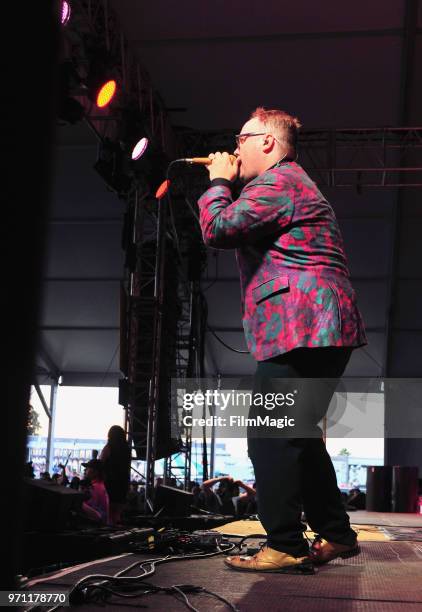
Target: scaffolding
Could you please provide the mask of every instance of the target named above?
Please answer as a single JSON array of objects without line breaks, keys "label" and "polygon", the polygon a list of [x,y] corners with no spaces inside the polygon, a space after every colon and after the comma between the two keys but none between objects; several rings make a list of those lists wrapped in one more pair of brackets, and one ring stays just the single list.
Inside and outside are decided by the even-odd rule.
[{"label": "scaffolding", "polygon": [[[298,161],[320,187],[353,188],[360,190],[366,188],[385,188],[422,187],[422,127],[389,127],[371,128],[316,129],[300,130],[298,141]],[[212,131],[185,130],[181,135],[184,142],[186,156],[208,155],[211,151],[234,151],[236,130]],[[207,186],[206,177],[196,173],[196,188],[205,190]]]},{"label": "scaffolding", "polygon": [[98,110],[89,98],[89,80],[91,73],[97,69],[100,61],[107,69],[107,74],[117,81],[120,95],[124,98],[124,107],[138,112],[144,119],[144,127],[149,139],[155,142],[171,157],[175,157],[178,146],[176,135],[172,127],[163,101],[154,87],[149,73],[133,52],[116,15],[108,0],[83,0],[72,4],[72,17],[63,32],[61,55],[62,66],[70,66],[73,75],[72,84],[65,93],[75,100],[81,105],[85,121],[101,142],[121,138],[124,127],[124,114],[117,109],[106,107]]},{"label": "scaffolding", "polygon": [[154,505],[155,463],[158,458],[165,458],[165,483],[170,484],[173,479],[186,490],[189,486],[191,474],[191,427],[182,427],[170,385],[170,379],[180,381],[189,376],[195,344],[191,328],[194,304],[193,293],[193,283],[189,281],[185,253],[181,246],[190,242],[191,238],[188,225],[183,232],[177,232],[174,219],[169,217],[170,199],[153,200],[136,192],[128,207],[126,235],[131,236],[126,245],[126,265],[128,272],[125,285],[122,289],[121,346],[121,369],[125,376],[121,383],[121,402],[126,408],[126,431],[130,442],[137,456],[145,461],[145,486],[146,510],[153,511]]}]

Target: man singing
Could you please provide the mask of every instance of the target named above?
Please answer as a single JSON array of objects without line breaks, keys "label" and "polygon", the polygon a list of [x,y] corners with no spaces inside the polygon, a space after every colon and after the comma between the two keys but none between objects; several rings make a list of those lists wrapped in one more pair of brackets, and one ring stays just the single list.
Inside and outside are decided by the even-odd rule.
[{"label": "man singing", "polygon": [[[297,163],[296,145],[299,120],[282,111],[257,108],[237,137],[236,159],[220,151],[209,155],[210,187],[199,200],[200,221],[205,244],[218,249],[235,249],[240,275],[244,333],[249,350],[257,362],[253,391],[265,390],[270,379],[337,379],[343,374],[353,349],[367,343],[364,328],[350,280],[341,234],[333,210],[310,178]],[[266,438],[248,433],[248,453],[254,466],[260,519],[267,533],[267,546],[252,557],[227,557],[226,564],[236,570],[271,572],[311,572],[310,563],[321,564],[340,556],[349,557],[359,553],[355,532],[351,528],[337,485],[335,472],[321,436],[304,437],[299,434]],[[301,516],[302,505],[311,529],[318,534],[310,550],[304,537]],[[315,396],[318,420],[325,414],[333,392]],[[233,202],[231,185],[238,175],[245,185],[238,199]]]}]

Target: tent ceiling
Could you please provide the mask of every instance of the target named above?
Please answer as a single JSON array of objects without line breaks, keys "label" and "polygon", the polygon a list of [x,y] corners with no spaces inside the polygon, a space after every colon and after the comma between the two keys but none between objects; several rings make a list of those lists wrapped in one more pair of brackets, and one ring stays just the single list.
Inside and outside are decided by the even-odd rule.
[{"label": "tent ceiling", "polygon": [[[134,0],[114,0],[114,7],[135,53],[147,69],[170,113],[173,125],[197,129],[239,128],[257,105],[281,107],[298,116],[306,128],[325,127],[401,126],[402,80],[405,68],[402,55],[406,0],[365,2],[360,0],[348,5],[334,1],[285,3],[231,2],[220,0],[199,6],[194,1],[141,3]],[[92,168],[96,155],[96,139],[84,125],[60,128],[56,152],[48,263],[46,269],[42,345],[63,375],[64,384],[115,384],[118,376],[118,287],[123,274],[123,254],[119,246],[123,205],[107,188]],[[396,190],[367,190],[360,194],[353,190],[323,189],[338,216],[344,236],[351,272],[367,326],[370,343],[366,349],[355,352],[346,374],[354,376],[380,375],[387,351],[385,330],[390,299],[391,256],[393,243],[392,213],[397,197]],[[415,338],[422,339],[422,282],[415,247],[421,233],[420,191],[405,190],[402,202],[403,216],[399,229],[398,288],[390,347],[395,375],[421,375],[422,364],[415,360]],[[217,280],[206,293],[209,304],[209,321],[228,345],[245,349],[240,319],[239,285],[233,252],[218,252],[209,252],[208,281]],[[207,371],[231,375],[253,373],[253,358],[227,351],[210,334],[207,339]],[[414,75],[409,84],[410,116],[414,125],[421,125],[422,85]],[[422,6],[416,31],[413,75],[420,73],[422,49]]]},{"label": "tent ceiling", "polygon": [[84,123],[78,126],[68,126],[59,128],[55,153],[47,260],[44,278],[43,318],[41,329],[39,367],[51,370],[51,361],[63,378],[63,384],[79,384],[97,386],[111,384],[116,385],[118,375],[119,313],[119,284],[123,276],[123,253],[120,246],[124,205],[108,188],[93,168],[97,153],[97,141]]}]

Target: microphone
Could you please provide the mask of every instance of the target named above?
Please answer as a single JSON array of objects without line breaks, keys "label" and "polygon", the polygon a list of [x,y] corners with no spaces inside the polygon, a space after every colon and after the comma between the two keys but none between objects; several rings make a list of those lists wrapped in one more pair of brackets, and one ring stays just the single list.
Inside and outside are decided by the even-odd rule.
[{"label": "microphone", "polygon": [[[192,164],[207,165],[211,164],[212,160],[207,157],[196,157],[192,158],[184,158],[176,161],[186,162],[184,163]],[[229,156],[231,163],[234,163],[237,158],[233,155],[229,155]]]}]

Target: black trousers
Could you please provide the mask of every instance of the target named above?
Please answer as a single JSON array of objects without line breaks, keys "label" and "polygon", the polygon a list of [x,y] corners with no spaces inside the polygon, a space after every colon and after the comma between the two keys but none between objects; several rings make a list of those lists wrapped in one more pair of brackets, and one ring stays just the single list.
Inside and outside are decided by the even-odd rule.
[{"label": "black trousers", "polygon": [[[255,472],[259,516],[268,536],[267,544],[272,548],[298,557],[308,554],[308,544],[303,535],[305,527],[300,518],[303,507],[308,522],[312,530],[327,540],[351,546],[356,541],[356,534],[351,528],[337,484],[335,471],[322,438],[322,431],[320,435],[307,438],[283,436],[270,437],[258,436],[248,432],[248,450]],[[295,378],[324,378],[337,379],[342,375],[351,355],[352,349],[340,347],[321,348],[299,348],[267,361],[259,361],[254,379],[254,393],[266,392],[273,387],[270,379]],[[309,413],[317,413],[316,423],[326,413],[334,391],[333,389],[307,400],[317,404]]]}]

